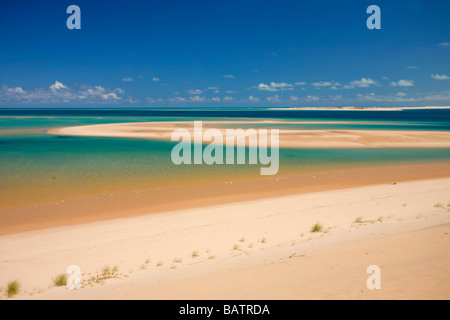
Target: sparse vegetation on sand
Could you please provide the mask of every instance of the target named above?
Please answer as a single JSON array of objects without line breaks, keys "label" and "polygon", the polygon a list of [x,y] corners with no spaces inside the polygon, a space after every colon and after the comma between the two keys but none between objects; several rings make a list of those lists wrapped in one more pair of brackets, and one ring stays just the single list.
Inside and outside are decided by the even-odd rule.
[{"label": "sparse vegetation on sand", "polygon": [[322,231],[323,230],[323,226],[321,224],[317,223],[311,228],[311,233],[317,233]]},{"label": "sparse vegetation on sand", "polygon": [[8,283],[5,291],[8,298],[11,298],[18,294],[20,291],[21,285],[19,281],[17,280],[15,280]]},{"label": "sparse vegetation on sand", "polygon": [[434,206],[434,208],[443,208],[444,207],[442,203],[436,203]]},{"label": "sparse vegetation on sand", "polygon": [[156,266],[157,267],[161,267],[165,264],[161,261],[157,263]]},{"label": "sparse vegetation on sand", "polygon": [[83,287],[89,286],[93,286],[96,284],[104,284],[105,280],[112,279],[117,279],[122,278],[127,276],[122,274],[117,271],[113,271],[116,269],[118,270],[118,268],[119,267],[115,266],[112,272],[108,267],[104,267],[102,273],[92,276],[88,279],[81,282]]},{"label": "sparse vegetation on sand", "polygon": [[377,222],[378,222],[382,223],[384,218],[382,217],[380,217],[376,220],[363,220],[363,218],[361,217],[357,217],[353,223],[354,224],[373,224]]},{"label": "sparse vegetation on sand", "polygon": [[173,262],[176,263],[181,264],[182,263],[182,259],[183,258],[178,257],[174,258]]},{"label": "sparse vegetation on sand", "polygon": [[234,245],[232,250],[237,251],[241,251],[240,246],[237,244]]},{"label": "sparse vegetation on sand", "polygon": [[60,274],[54,278],[53,281],[53,285],[56,287],[60,287],[65,286],[67,285],[67,281],[68,279],[67,274]]},{"label": "sparse vegetation on sand", "polygon": [[199,257],[199,252],[196,250],[194,250],[191,255],[193,257],[191,258],[195,258]]}]

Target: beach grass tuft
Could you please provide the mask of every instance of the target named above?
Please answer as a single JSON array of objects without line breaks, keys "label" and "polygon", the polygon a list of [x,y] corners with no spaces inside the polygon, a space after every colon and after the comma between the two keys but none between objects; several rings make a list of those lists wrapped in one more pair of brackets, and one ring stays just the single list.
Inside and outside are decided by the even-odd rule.
[{"label": "beach grass tuft", "polygon": [[323,230],[323,226],[321,224],[317,223],[311,228],[311,233],[315,233],[320,232]]},{"label": "beach grass tuft", "polygon": [[236,251],[240,251],[241,250],[239,245],[237,244],[234,245],[232,250]]},{"label": "beach grass tuft", "polygon": [[443,206],[443,204],[441,203],[436,203],[434,206],[434,208],[442,208]]},{"label": "beach grass tuft", "polygon": [[8,298],[11,298],[18,294],[20,291],[21,285],[19,281],[17,280],[15,280],[8,283],[5,291]]},{"label": "beach grass tuft", "polygon": [[161,261],[157,263],[156,266],[157,267],[161,267],[165,264]]},{"label": "beach grass tuft", "polygon": [[67,285],[67,281],[68,279],[67,274],[61,274],[57,276],[53,279],[53,285],[56,287],[60,287],[65,286]]},{"label": "beach grass tuft", "polygon": [[181,264],[182,263],[182,259],[183,258],[178,257],[174,258],[173,262],[176,263]]},{"label": "beach grass tuft", "polygon": [[239,242],[245,242],[246,241],[245,237],[244,237],[240,239]]},{"label": "beach grass tuft", "polygon": [[357,217],[354,222],[355,223],[363,223],[363,219],[362,221],[363,218],[361,217]]},{"label": "beach grass tuft", "polygon": [[191,255],[193,257],[191,258],[195,258],[199,257],[199,252],[196,250],[194,250]]}]

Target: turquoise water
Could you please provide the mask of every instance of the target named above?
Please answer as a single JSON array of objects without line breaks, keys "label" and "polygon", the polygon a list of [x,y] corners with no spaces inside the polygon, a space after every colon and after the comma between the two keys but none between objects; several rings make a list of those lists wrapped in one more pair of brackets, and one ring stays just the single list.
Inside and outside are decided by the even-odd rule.
[{"label": "turquoise water", "polygon": [[[177,166],[172,163],[170,155],[175,142],[138,139],[84,137],[64,137],[47,135],[44,131],[51,128],[92,124],[155,121],[173,121],[255,119],[269,119],[272,113],[263,114],[259,113],[252,118],[248,111],[242,114],[215,113],[210,116],[203,114],[164,113],[154,114],[129,113],[117,115],[108,111],[99,110],[78,114],[67,114],[60,110],[30,111],[18,114],[0,110],[0,208],[99,194],[158,188],[172,185],[205,183],[243,179],[260,179],[260,165],[219,165],[211,166],[203,165]],[[309,173],[358,166],[373,166],[406,163],[450,161],[450,149],[281,149],[279,176]],[[278,127],[308,129],[334,129],[449,130],[448,112],[434,117],[417,115],[404,117],[388,115],[384,118],[371,112],[363,119],[349,113],[346,119],[341,113],[336,120],[328,114],[323,116],[319,114],[282,118],[278,113],[276,118],[288,121],[358,121],[358,124],[284,124]]]}]

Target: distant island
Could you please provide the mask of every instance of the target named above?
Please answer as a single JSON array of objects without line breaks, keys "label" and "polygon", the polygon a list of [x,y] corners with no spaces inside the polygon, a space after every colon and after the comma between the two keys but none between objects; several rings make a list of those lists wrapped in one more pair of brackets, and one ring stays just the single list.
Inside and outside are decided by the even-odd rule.
[{"label": "distant island", "polygon": [[361,107],[347,106],[345,107],[293,107],[283,108],[285,107],[279,108],[267,108],[270,110],[316,110],[314,111],[321,110],[326,110],[347,111],[353,111],[351,110],[360,111],[390,111],[413,110],[436,109],[450,109],[450,106],[435,106],[413,107]]}]

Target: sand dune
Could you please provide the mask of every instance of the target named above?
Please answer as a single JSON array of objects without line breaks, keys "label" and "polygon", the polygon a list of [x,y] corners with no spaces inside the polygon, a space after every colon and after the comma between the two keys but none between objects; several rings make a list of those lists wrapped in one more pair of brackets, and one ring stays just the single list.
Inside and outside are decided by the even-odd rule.
[{"label": "sand dune", "polygon": [[[242,299],[355,298],[450,298],[448,235],[450,220],[449,206],[450,178],[445,178],[311,193],[235,203],[128,218],[0,236],[0,285],[17,278],[23,285],[23,292],[16,298],[47,299],[102,299],[131,298],[170,299],[227,298]],[[118,266],[122,276],[76,291],[70,291],[64,288],[49,288],[54,277],[73,264],[80,265],[84,280],[100,272],[104,266]],[[382,271],[382,290],[372,292],[366,288],[366,267],[373,264],[379,265]],[[322,225],[322,232],[311,233],[311,228],[316,222]]]}]

